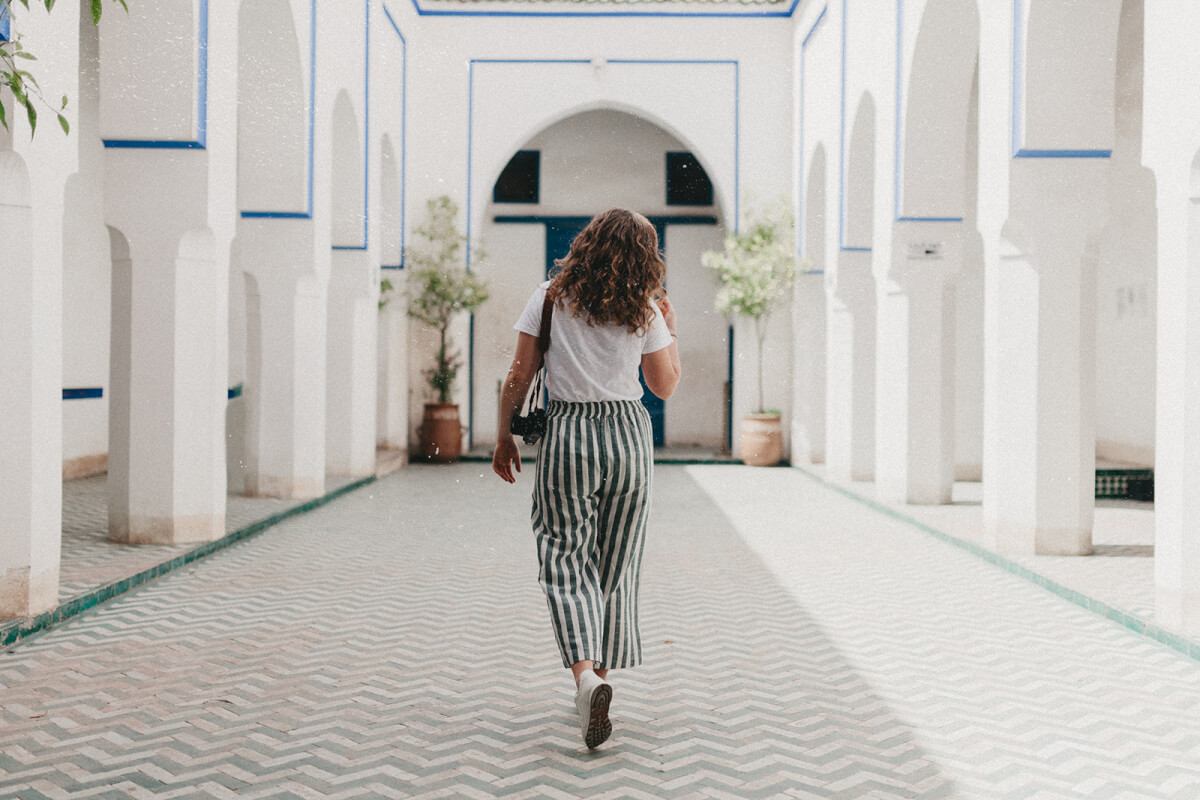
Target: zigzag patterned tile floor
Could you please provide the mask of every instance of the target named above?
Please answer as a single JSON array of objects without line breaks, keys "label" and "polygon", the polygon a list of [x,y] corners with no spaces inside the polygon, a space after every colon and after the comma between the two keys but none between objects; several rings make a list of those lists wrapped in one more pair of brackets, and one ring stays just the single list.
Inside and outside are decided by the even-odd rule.
[{"label": "zigzag patterned tile floor", "polygon": [[660,467],[642,592],[647,665],[614,675],[613,738],[595,753],[580,743],[568,675],[559,664],[536,575],[528,515],[529,473],[515,489],[486,473],[486,464],[412,467],[131,593],[0,655],[0,797],[441,798],[1006,798],[1200,798],[1200,666],[999,570],[848,500],[795,471],[725,467]]}]

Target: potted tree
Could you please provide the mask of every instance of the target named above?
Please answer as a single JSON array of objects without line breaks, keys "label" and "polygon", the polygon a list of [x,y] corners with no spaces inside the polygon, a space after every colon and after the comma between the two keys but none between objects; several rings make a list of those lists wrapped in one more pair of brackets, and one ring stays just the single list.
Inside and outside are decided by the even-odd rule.
[{"label": "potted tree", "polygon": [[783,453],[781,415],[778,410],[768,410],[764,404],[763,377],[764,346],[768,319],[780,300],[788,294],[795,277],[795,261],[791,218],[785,207],[779,206],[750,218],[741,232],[725,237],[723,250],[704,252],[702,262],[712,273],[719,285],[713,306],[719,313],[747,317],[753,321],[757,347],[757,400],[754,412],[745,416],[741,423],[740,450],[743,462],[752,465],[773,465],[780,461]]},{"label": "potted tree", "polygon": [[485,282],[461,266],[468,241],[456,225],[457,205],[447,196],[443,195],[427,201],[428,220],[415,230],[417,245],[407,249],[405,256],[406,264],[413,267],[409,277],[409,315],[438,332],[438,345],[432,366],[422,372],[436,400],[425,404],[422,424],[418,430],[419,455],[426,460],[448,462],[456,460],[461,452],[462,430],[457,405],[452,402],[454,385],[463,362],[450,337],[450,327],[457,314],[474,312],[488,299],[488,291]]}]

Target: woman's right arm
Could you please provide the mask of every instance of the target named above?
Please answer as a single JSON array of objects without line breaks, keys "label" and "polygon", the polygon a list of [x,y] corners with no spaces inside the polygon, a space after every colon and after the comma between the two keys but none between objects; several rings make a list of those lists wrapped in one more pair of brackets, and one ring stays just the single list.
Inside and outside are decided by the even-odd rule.
[{"label": "woman's right arm", "polygon": [[676,319],[674,309],[665,293],[658,302],[671,337],[671,342],[668,347],[643,355],[641,361],[643,376],[648,387],[655,395],[664,400],[668,399],[674,393],[681,376],[681,367],[676,329]]},{"label": "woman's right arm", "polygon": [[513,466],[517,472],[521,472],[519,450],[510,431],[511,421],[520,411],[536,373],[541,365],[541,354],[537,351],[537,338],[521,331],[518,335],[516,352],[502,390],[496,448],[493,457],[493,469],[501,478],[510,483],[514,483]]}]

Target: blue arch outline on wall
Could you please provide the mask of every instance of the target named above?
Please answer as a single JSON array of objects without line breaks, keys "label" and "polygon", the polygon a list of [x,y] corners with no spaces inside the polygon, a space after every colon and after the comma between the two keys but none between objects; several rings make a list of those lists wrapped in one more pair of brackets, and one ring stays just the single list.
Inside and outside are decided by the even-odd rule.
[{"label": "blue arch outline on wall", "polygon": [[208,0],[199,0],[197,87],[197,131],[196,138],[192,140],[122,139],[102,139],[104,148],[117,149],[206,149],[208,53]]},{"label": "blue arch outline on wall", "polygon": [[867,247],[847,246],[845,242],[845,221],[847,208],[846,197],[846,120],[847,16],[848,0],[842,0],[841,55],[839,159],[839,192],[838,237],[839,250],[843,252],[871,252],[873,248]]},{"label": "blue arch outline on wall", "polygon": [[[733,65],[734,71],[734,178],[733,204],[734,230],[738,231],[740,216],[740,61],[733,59],[611,59],[606,64],[712,65],[716,64]],[[473,156],[473,120],[474,72],[476,64],[520,64],[573,65],[590,64],[592,59],[493,59],[483,58],[469,60],[468,81],[468,112],[466,210],[466,235],[469,242],[472,231],[471,212],[473,196],[472,176]],[[470,271],[470,248],[466,248],[465,267]]]},{"label": "blue arch outline on wall", "polygon": [[[740,214],[739,196],[740,192],[740,62],[735,59],[704,60],[698,59],[611,59],[607,64],[658,64],[685,65],[718,64],[733,65],[734,71],[734,231],[738,230]],[[474,72],[476,64],[517,63],[552,64],[591,64],[591,59],[473,59],[469,59],[468,80],[468,125],[467,148],[466,235],[469,244],[471,235],[473,128],[473,112]],[[468,370],[468,448],[472,445],[474,434],[474,315],[469,319]],[[470,248],[468,244],[465,259],[465,268],[470,271]]]},{"label": "blue arch outline on wall", "polygon": [[400,148],[400,238],[401,247],[400,261],[398,265],[381,265],[381,269],[390,269],[403,270],[405,265],[404,252],[405,246],[406,198],[406,132],[407,110],[407,41],[385,3],[381,3],[381,7],[388,21],[400,40],[402,46],[401,69],[401,125]]},{"label": "blue arch outline on wall", "polygon": [[807,156],[805,144],[805,129],[806,57],[807,47],[809,42],[824,19],[828,10],[827,4],[821,10],[801,43],[800,62],[799,132],[800,167],[797,188],[798,228],[802,233],[797,238],[796,252],[798,260],[803,257],[803,230]]},{"label": "blue arch outline on wall", "polygon": [[1012,65],[1012,136],[1011,141],[1012,159],[1046,158],[1105,159],[1111,158],[1112,149],[1028,149],[1024,147],[1022,126],[1023,116],[1023,102],[1022,85],[1024,69],[1024,18],[1022,0],[1013,0],[1013,42]]},{"label": "blue arch outline on wall", "polygon": [[786,11],[781,10],[777,11],[772,10],[719,12],[713,11],[689,12],[639,11],[547,11],[481,10],[469,11],[445,9],[423,9],[418,0],[411,0],[414,8],[419,16],[478,17],[508,17],[545,18],[549,17],[580,18],[691,18],[752,18],[756,19],[779,18],[791,18],[803,0],[792,0]]},{"label": "blue arch outline on wall", "polygon": [[303,212],[279,211],[240,211],[241,218],[281,219],[312,219],[313,208],[315,97],[317,41],[316,0],[312,0],[310,20],[310,87],[308,109],[309,113],[308,128],[308,166],[307,189],[307,210]]},{"label": "blue arch outline on wall", "polygon": [[[963,222],[963,217],[941,217],[901,216],[901,195],[902,191],[901,170],[901,135],[903,123],[903,100],[904,94],[902,90],[903,66],[903,0],[897,0],[896,47],[895,80],[894,168],[894,221],[903,222],[957,223]],[[976,50],[978,59],[978,43]]]},{"label": "blue arch outline on wall", "polygon": [[371,144],[370,133],[370,23],[371,11],[370,0],[365,0],[364,93],[364,142],[363,165],[363,217],[362,244],[353,246],[331,245],[331,249],[337,251],[362,251],[367,249],[369,244],[369,156]]}]

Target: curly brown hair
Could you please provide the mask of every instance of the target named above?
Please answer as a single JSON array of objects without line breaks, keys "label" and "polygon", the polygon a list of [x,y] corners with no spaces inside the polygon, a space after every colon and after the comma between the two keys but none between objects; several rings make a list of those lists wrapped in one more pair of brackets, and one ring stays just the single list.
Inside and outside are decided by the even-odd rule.
[{"label": "curly brown hair", "polygon": [[655,227],[642,214],[618,208],[613,208],[596,215],[572,242],[568,254],[554,263],[560,270],[552,280],[547,293],[557,306],[564,300],[575,316],[587,315],[588,325],[621,325],[634,334],[641,329],[648,329],[654,317],[654,296],[662,291],[666,268],[658,248],[658,237]]}]

